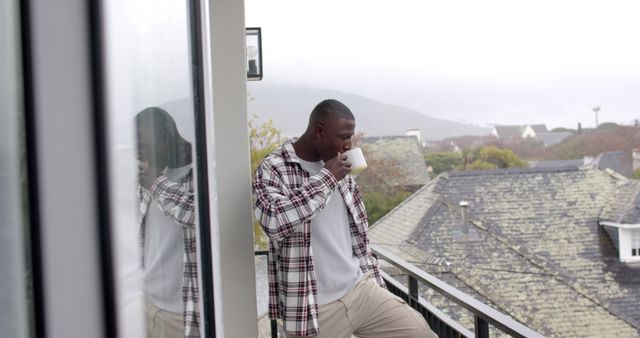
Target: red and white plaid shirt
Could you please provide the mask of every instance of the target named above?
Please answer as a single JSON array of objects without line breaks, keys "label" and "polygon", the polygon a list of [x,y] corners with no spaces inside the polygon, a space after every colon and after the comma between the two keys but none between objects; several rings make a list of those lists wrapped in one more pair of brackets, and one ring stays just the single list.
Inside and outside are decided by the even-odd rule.
[{"label": "red and white plaid shirt", "polygon": [[182,230],[184,247],[182,289],[184,337],[200,337],[199,325],[200,321],[199,308],[198,268],[197,263],[196,214],[194,198],[193,174],[191,170],[180,182],[173,182],[165,176],[160,176],[153,184],[150,191],[138,184],[138,193],[140,216],[140,237],[144,253],[145,223],[145,217],[152,200],[156,201],[164,215],[177,223],[177,226],[182,226]]},{"label": "red and white plaid shirt", "polygon": [[352,176],[348,175],[338,182],[328,170],[323,168],[317,175],[312,176],[301,167],[300,160],[296,154],[290,139],[282,147],[265,157],[256,171],[253,187],[256,206],[255,215],[269,239],[268,277],[269,281],[269,314],[272,319],[283,318],[285,332],[301,336],[319,335],[316,275],[311,244],[311,219],[319,210],[325,206],[334,188],[339,189],[348,210],[349,222],[353,254],[360,259],[360,267],[365,275],[370,271],[379,284],[385,287],[376,260],[372,255],[369,245],[367,216],[361,195]]}]

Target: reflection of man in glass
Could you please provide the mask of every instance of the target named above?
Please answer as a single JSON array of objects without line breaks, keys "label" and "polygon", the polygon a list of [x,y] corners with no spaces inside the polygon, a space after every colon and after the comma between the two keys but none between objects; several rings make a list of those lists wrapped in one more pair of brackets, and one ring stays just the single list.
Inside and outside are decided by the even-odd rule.
[{"label": "reflection of man in glass", "polygon": [[148,337],[154,338],[199,337],[198,278],[194,199],[191,144],[181,136],[172,117],[163,108],[151,107],[139,112],[135,117],[138,146],[138,157],[140,168],[138,192],[141,220],[141,237],[143,254],[144,282]]}]

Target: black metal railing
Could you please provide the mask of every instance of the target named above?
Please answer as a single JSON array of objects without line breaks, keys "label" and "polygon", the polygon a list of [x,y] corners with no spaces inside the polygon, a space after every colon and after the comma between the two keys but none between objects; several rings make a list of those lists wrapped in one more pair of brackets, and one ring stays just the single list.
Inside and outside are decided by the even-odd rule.
[{"label": "black metal railing", "polygon": [[[278,338],[278,330],[277,321],[275,320],[270,320],[270,325],[271,337],[274,338]],[[254,251],[254,255],[257,256],[268,256],[269,251],[267,250],[257,250],[259,251]]]},{"label": "black metal railing", "polygon": [[[376,245],[370,245],[375,256],[395,266],[408,275],[408,288],[395,279],[384,272],[381,272],[389,291],[403,299],[413,308],[422,314],[434,332],[441,338],[473,338],[489,338],[489,324],[514,337],[540,338],[544,336],[468,295],[411,264],[389,251]],[[437,292],[445,298],[458,304],[473,314],[474,318],[474,332],[470,331],[418,295],[419,283],[423,284]],[[276,320],[271,320],[271,338],[278,338],[278,328]],[[256,251],[255,256],[268,255],[268,251]]]},{"label": "black metal railing", "polygon": [[[422,313],[439,337],[470,337],[485,338],[489,337],[489,324],[514,337],[527,337],[536,338],[544,336],[520,323],[508,316],[492,308],[411,264],[389,251],[377,245],[370,245],[374,255],[398,268],[408,275],[409,283],[409,290],[393,279],[387,276],[386,280],[391,287],[399,289],[410,305]],[[418,281],[437,292],[445,298],[458,304],[473,314],[474,318],[474,332],[470,332],[428,303],[418,295]]]},{"label": "black metal railing", "polygon": [[392,293],[406,301],[410,306],[422,314],[433,331],[440,337],[454,338],[473,337],[473,333],[457,322],[452,319],[434,306],[421,297],[416,297],[418,288],[418,284],[416,278],[409,278],[409,288],[408,288],[395,279],[384,272],[381,272],[382,276],[385,281],[388,290]]}]

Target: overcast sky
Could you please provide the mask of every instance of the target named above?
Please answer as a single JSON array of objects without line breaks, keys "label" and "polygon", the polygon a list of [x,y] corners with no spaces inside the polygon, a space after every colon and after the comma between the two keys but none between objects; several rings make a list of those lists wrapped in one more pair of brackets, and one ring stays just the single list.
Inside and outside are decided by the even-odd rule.
[{"label": "overcast sky", "polygon": [[415,109],[434,117],[483,125],[502,124],[545,123],[551,128],[561,126],[576,128],[578,121],[585,127],[593,127],[595,123],[594,105],[600,106],[599,120],[629,124],[640,116],[640,1],[595,1],[489,1],[329,0],[317,1],[295,0],[246,0],[246,26],[262,26],[265,84],[289,83],[333,89],[360,94],[374,99]]}]

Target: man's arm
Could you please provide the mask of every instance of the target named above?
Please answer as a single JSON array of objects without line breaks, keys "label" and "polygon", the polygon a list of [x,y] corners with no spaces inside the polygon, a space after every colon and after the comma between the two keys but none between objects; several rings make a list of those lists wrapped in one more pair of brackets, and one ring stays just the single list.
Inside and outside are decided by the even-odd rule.
[{"label": "man's arm", "polygon": [[195,229],[195,207],[193,185],[191,174],[188,175],[188,183],[181,183],[173,182],[163,175],[157,178],[151,187],[150,192],[151,196],[159,205],[164,215],[185,227]]},{"label": "man's arm", "polygon": [[277,171],[278,166],[268,161],[263,161],[256,171],[253,187],[256,202],[255,215],[268,237],[273,240],[281,240],[291,235],[307,220],[315,214],[319,208],[323,207],[337,184],[335,177],[328,169],[324,168],[316,175],[309,178],[309,180],[296,189],[289,189],[283,181],[281,176],[286,174]]}]

